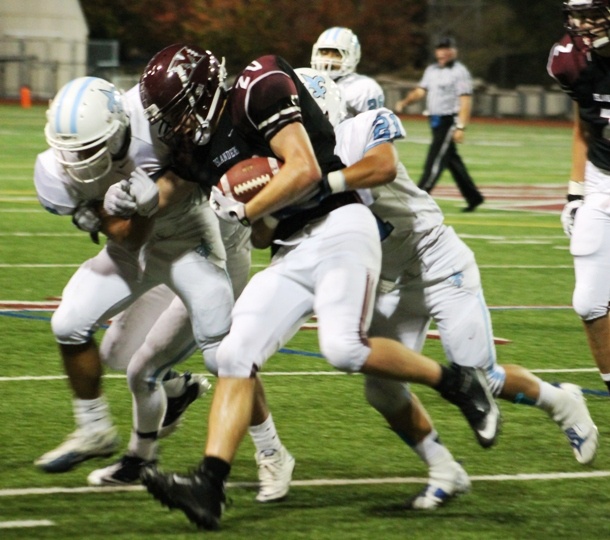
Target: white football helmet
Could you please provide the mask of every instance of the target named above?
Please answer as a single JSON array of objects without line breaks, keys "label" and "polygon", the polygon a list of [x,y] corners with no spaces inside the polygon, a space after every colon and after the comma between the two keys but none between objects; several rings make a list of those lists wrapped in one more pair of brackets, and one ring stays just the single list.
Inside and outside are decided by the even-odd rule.
[{"label": "white football helmet", "polygon": [[46,114],[47,122],[44,132],[48,144],[54,149],[56,158],[73,180],[85,183],[93,182],[108,174],[112,165],[112,158],[121,152],[124,147],[129,121],[123,106],[122,95],[111,82],[95,77],[83,77],[72,80],[62,87],[51,102]]},{"label": "white football helmet", "polygon": [[[333,27],[324,31],[313,46],[311,60],[311,67],[319,71],[328,72],[331,78],[335,80],[350,73],[354,72],[360,60],[361,54],[361,49],[359,41],[357,37],[352,30],[342,27]],[[341,58],[332,58],[322,52],[330,50],[337,51]]]},{"label": "white football helmet", "polygon": [[302,82],[329,120],[334,128],[347,117],[346,105],[342,97],[342,93],[339,87],[329,76],[326,72],[322,72],[311,68],[297,68],[295,71]]}]

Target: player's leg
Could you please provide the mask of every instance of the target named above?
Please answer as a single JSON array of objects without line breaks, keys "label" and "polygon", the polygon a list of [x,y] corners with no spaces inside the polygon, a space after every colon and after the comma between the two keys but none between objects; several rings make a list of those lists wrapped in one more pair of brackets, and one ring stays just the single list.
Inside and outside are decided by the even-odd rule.
[{"label": "player's leg", "polygon": [[125,307],[139,291],[136,284],[137,270],[137,261],[126,252],[111,245],[103,250],[95,257],[85,262],[73,276],[63,291],[60,305],[52,318],[52,329],[59,346],[64,366],[73,395],[74,413],[77,429],[62,445],[38,458],[35,464],[47,472],[65,472],[81,462],[92,457],[110,455],[115,451],[118,440],[102,390],[101,380],[102,366],[97,346],[92,336],[102,322]]},{"label": "player's leg", "polygon": [[602,195],[590,195],[585,198],[585,202],[577,213],[570,246],[574,261],[576,283],[573,295],[573,305],[576,313],[582,318],[590,349],[601,376],[610,392],[610,319],[608,313],[608,308],[610,301],[610,242],[610,213],[607,209],[610,197]]},{"label": "player's leg", "polygon": [[[367,400],[385,419],[392,430],[416,453],[429,469],[429,481],[425,488],[408,502],[409,507],[415,509],[434,509],[446,503],[453,497],[467,491],[470,486],[468,475],[454,458],[449,450],[442,444],[429,416],[417,398],[404,384],[374,377],[365,377],[365,393]],[[374,313],[369,335],[386,337],[399,341],[409,348],[420,352],[423,347],[430,320],[423,299],[421,289],[410,290],[411,294],[403,295],[405,287],[396,286],[390,287],[388,283],[378,291]]]},{"label": "player's leg", "polygon": [[[256,380],[254,376],[260,369],[266,360],[293,336],[313,310],[313,293],[286,275],[286,262],[279,253],[273,265],[258,273],[252,278],[235,304],[231,331],[222,341],[216,354],[219,376],[211,407],[207,441],[203,460],[195,473],[187,477],[178,477],[174,474],[163,474],[153,469],[144,471],[142,479],[150,493],[164,504],[182,509],[191,520],[201,527],[213,529],[218,527],[224,501],[224,484],[230,472],[230,464],[251,420],[255,398]],[[293,258],[295,249],[289,253]]]},{"label": "player's leg", "polygon": [[380,267],[380,246],[374,217],[367,209],[357,204],[337,209],[325,220],[324,227],[316,233],[316,241],[309,245],[317,263],[313,273],[315,292],[315,310],[318,320],[318,336],[322,355],[337,369],[348,372],[354,372],[406,382],[417,382],[435,388],[444,397],[459,407],[473,429],[481,445],[488,446],[494,443],[497,435],[499,413],[482,375],[473,369],[449,369],[393,340],[381,337],[366,338],[374,306],[374,298]]},{"label": "player's leg", "polygon": [[[436,268],[453,268],[457,271],[446,279],[423,288],[426,306],[437,325],[444,351],[449,362],[464,366],[471,366],[484,370],[494,396],[516,403],[535,405],[550,415],[560,426],[566,435],[579,462],[588,463],[594,458],[597,446],[597,431],[584,402],[572,386],[556,387],[542,380],[520,365],[498,365],[497,361],[490,313],[484,298],[479,271],[472,252],[457,236],[451,228],[445,228],[435,244],[435,252],[425,256],[426,266],[432,274]],[[462,261],[457,266],[454,261]]]}]

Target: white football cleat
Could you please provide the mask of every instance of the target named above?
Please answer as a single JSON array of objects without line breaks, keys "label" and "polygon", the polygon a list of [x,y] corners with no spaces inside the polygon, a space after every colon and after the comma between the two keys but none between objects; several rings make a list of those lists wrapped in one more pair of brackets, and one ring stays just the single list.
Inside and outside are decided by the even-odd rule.
[{"label": "white football cleat", "polygon": [[562,383],[558,387],[566,393],[551,415],[552,419],[558,424],[568,439],[576,459],[580,464],[588,464],[592,463],[596,455],[598,444],[598,430],[591,417],[580,387],[569,383]]},{"label": "white football cleat", "polygon": [[430,474],[428,482],[424,489],[407,503],[407,508],[418,510],[433,510],[445,504],[450,500],[461,494],[468,492],[471,486],[471,483],[467,473],[455,460],[446,465],[430,469]]},{"label": "white football cleat", "polygon": [[255,458],[258,466],[259,488],[256,500],[260,502],[269,502],[281,500],[286,496],[289,490],[293,472],[295,465],[295,460],[283,445],[280,450],[269,454],[263,451],[255,454]]},{"label": "white football cleat", "polygon": [[119,439],[116,427],[112,426],[110,428],[100,431],[91,431],[78,429],[69,435],[61,445],[38,458],[34,463],[38,467],[46,472],[67,472],[80,463],[89,459],[97,457],[109,457],[118,449]]}]

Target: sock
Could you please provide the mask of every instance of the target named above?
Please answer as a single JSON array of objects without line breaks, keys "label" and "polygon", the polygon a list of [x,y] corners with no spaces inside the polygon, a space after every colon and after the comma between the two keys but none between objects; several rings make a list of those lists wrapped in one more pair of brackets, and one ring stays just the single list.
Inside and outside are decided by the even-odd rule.
[{"label": "sock", "polygon": [[436,390],[442,395],[453,388],[456,383],[456,375],[455,371],[448,367],[441,365],[441,378],[438,384],[433,388]]},{"label": "sock", "polygon": [[157,432],[147,433],[140,433],[134,430],[132,430],[128,448],[128,454],[139,457],[147,461],[152,461],[156,459],[158,447]]},{"label": "sock", "polygon": [[413,449],[416,453],[428,467],[433,467],[444,462],[453,461],[453,456],[445,446],[441,443],[437,432],[433,429],[428,435],[413,447]]},{"label": "sock", "polygon": [[83,400],[77,398],[73,400],[73,409],[76,422],[79,429],[91,432],[102,431],[110,429],[113,424],[110,416],[109,409],[104,397],[100,397],[92,400]]},{"label": "sock", "polygon": [[610,373],[600,373],[600,375],[602,379],[607,387],[610,394]]},{"label": "sock", "polygon": [[266,420],[260,425],[249,427],[249,432],[258,454],[263,451],[266,455],[271,455],[281,449],[282,445],[273,420],[271,413],[270,413]]},{"label": "sock", "polygon": [[205,456],[200,464],[197,472],[206,475],[220,487],[223,486],[230,473],[231,468],[231,464],[220,458],[215,457]]},{"label": "sock", "polygon": [[550,414],[554,412],[562,395],[562,390],[544,381],[540,381],[540,386],[539,397],[535,405]]}]

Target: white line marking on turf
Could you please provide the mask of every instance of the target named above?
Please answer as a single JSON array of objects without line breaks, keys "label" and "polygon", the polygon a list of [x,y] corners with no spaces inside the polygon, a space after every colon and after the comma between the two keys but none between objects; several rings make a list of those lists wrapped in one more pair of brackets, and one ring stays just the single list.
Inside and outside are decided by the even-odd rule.
[{"label": "white line marking on turf", "polygon": [[[262,376],[276,377],[289,376],[357,376],[361,373],[346,373],[338,371],[297,371],[295,372],[261,372]],[[66,380],[68,376],[62,375],[50,375],[46,376],[20,376],[8,377],[6,376],[0,377],[0,382],[39,381]],[[533,373],[594,373],[598,372],[598,368],[546,368],[542,369],[529,369]],[[127,376],[120,374],[106,374],[103,378],[112,379],[125,379]],[[212,377],[209,373],[205,375]]]},{"label": "white line marking on turf", "polygon": [[0,268],[78,268],[81,264],[0,264]]},{"label": "white line marking on turf", "polygon": [[27,528],[47,526],[53,526],[56,524],[52,521],[48,520],[22,520],[20,521],[12,521],[0,522],[0,529],[19,528]]},{"label": "white line marking on turf", "polygon": [[[474,482],[483,481],[497,482],[510,481],[541,481],[598,478],[610,477],[610,471],[592,471],[588,472],[525,473],[494,475],[488,475],[470,476],[470,480]],[[0,490],[0,497],[9,497],[43,495],[64,494],[75,494],[144,491],[144,486],[110,486],[106,487],[83,487],[71,488],[61,487],[39,488],[5,489]],[[356,485],[401,484],[424,484],[428,482],[428,477],[389,477],[387,478],[329,479],[295,480],[291,481],[291,487],[351,486]],[[258,486],[258,482],[229,482],[226,487],[233,488],[252,488]]]}]

